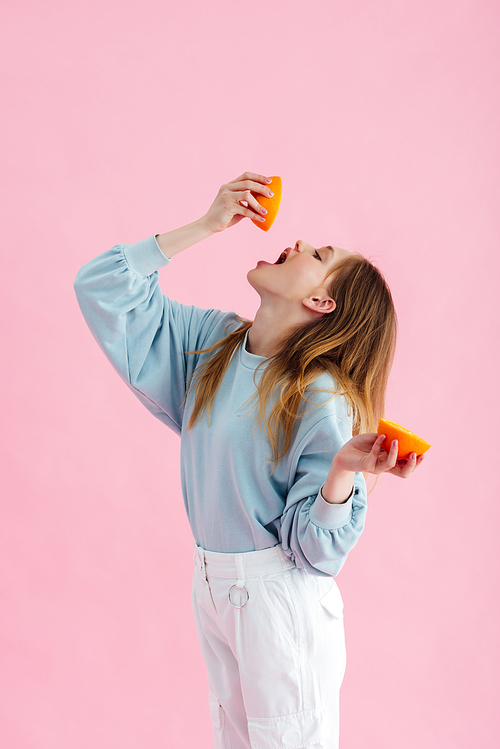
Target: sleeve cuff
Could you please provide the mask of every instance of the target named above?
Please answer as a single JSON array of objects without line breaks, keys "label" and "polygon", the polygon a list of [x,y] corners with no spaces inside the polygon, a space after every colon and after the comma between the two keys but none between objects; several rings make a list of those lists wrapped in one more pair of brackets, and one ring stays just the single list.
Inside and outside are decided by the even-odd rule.
[{"label": "sleeve cuff", "polygon": [[171,262],[161,251],[157,242],[156,234],[133,244],[124,245],[124,254],[130,269],[140,277],[145,278]]},{"label": "sleeve cuff", "polygon": [[352,516],[352,507],[355,490],[354,485],[350,495],[344,503],[338,504],[333,504],[326,501],[322,495],[321,488],[315,500],[311,506],[309,515],[312,523],[321,528],[328,530],[334,530],[342,527],[350,521]]}]

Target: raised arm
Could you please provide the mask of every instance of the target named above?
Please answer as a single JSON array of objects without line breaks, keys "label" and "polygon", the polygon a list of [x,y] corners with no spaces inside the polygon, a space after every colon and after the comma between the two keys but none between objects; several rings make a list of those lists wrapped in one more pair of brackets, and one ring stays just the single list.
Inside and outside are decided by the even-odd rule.
[{"label": "raised arm", "polygon": [[[199,308],[191,305],[184,305],[163,294],[158,283],[158,269],[169,264],[170,260],[160,251],[155,235],[133,244],[118,244],[89,261],[79,270],[74,283],[75,293],[82,313],[93,336],[109,361],[126,384],[153,414],[177,433],[181,431],[182,405],[187,381],[196,364],[197,357],[185,355],[186,351],[202,348],[212,332],[217,335],[218,326],[222,326],[220,338],[224,336],[224,320],[228,317],[219,310]],[[192,225],[163,235],[163,247],[179,252],[191,240],[208,236],[199,225]]]},{"label": "raised arm", "polygon": [[204,309],[191,305],[183,305],[163,294],[158,284],[158,270],[169,264],[175,255],[196,243],[241,221],[245,216],[256,218],[260,207],[252,192],[267,193],[266,177],[247,172],[231,182],[221,186],[211,207],[201,219],[169,232],[153,236],[132,244],[117,244],[86,263],[79,271],[74,282],[74,288],[81,311],[94,337],[108,359],[125,383],[152,413],[177,433],[181,431],[182,407],[186,386],[198,360],[198,355],[185,355],[186,351],[204,348],[225,337],[227,325],[237,318],[234,313],[224,313],[216,309]]}]

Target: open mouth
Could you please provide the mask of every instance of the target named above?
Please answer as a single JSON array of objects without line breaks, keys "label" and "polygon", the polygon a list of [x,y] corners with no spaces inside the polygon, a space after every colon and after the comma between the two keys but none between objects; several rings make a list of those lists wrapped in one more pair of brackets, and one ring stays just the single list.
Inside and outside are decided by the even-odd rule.
[{"label": "open mouth", "polygon": [[285,262],[291,249],[292,248],[286,248],[280,255],[278,259],[274,264],[281,264]]}]

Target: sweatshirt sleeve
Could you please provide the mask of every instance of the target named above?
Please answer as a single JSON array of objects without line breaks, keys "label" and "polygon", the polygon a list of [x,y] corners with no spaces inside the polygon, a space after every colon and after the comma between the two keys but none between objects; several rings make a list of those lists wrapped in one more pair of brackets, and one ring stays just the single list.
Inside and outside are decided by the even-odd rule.
[{"label": "sweatshirt sleeve", "polygon": [[321,419],[303,438],[295,450],[298,456],[295,462],[296,468],[291,487],[288,493],[281,526],[281,541],[285,552],[292,556],[298,567],[306,567],[310,573],[318,575],[326,574],[335,577],[344,565],[349,552],[355,545],[364,528],[367,505],[366,484],[362,473],[354,473],[354,491],[346,502],[339,504],[327,503],[320,492],[327,477],[333,457],[352,436],[351,425],[341,419],[335,414],[329,414]]},{"label": "sweatshirt sleeve", "polygon": [[[158,283],[158,270],[172,262],[161,251],[154,235],[133,244],[118,244],[89,261],[78,272],[73,285],[80,309],[93,336],[109,361],[125,383],[151,413],[177,433],[181,433],[183,402],[187,382],[196,365],[197,355],[187,355],[185,351],[203,348],[208,336],[227,316],[219,310],[205,309],[179,303],[163,295]],[[225,335],[223,323],[220,339]]]}]

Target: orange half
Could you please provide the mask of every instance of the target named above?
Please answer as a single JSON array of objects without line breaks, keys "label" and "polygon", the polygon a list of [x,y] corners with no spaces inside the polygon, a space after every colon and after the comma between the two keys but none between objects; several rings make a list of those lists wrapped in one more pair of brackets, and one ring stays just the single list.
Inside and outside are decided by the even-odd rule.
[{"label": "orange half", "polygon": [[382,418],[379,422],[377,432],[378,436],[385,433],[386,437],[382,446],[385,451],[389,453],[392,441],[398,439],[398,454],[397,459],[408,459],[411,453],[415,452],[417,456],[421,455],[427,451],[431,445],[427,442],[409,430],[406,429],[398,424]]},{"label": "orange half", "polygon": [[260,205],[267,209],[268,213],[264,215],[265,220],[263,222],[251,219],[254,224],[264,231],[268,231],[271,227],[275,219],[278,212],[281,200],[282,190],[282,179],[278,176],[271,177],[272,182],[267,185],[270,190],[274,193],[273,197],[268,197],[261,194],[252,192],[252,194]]}]

